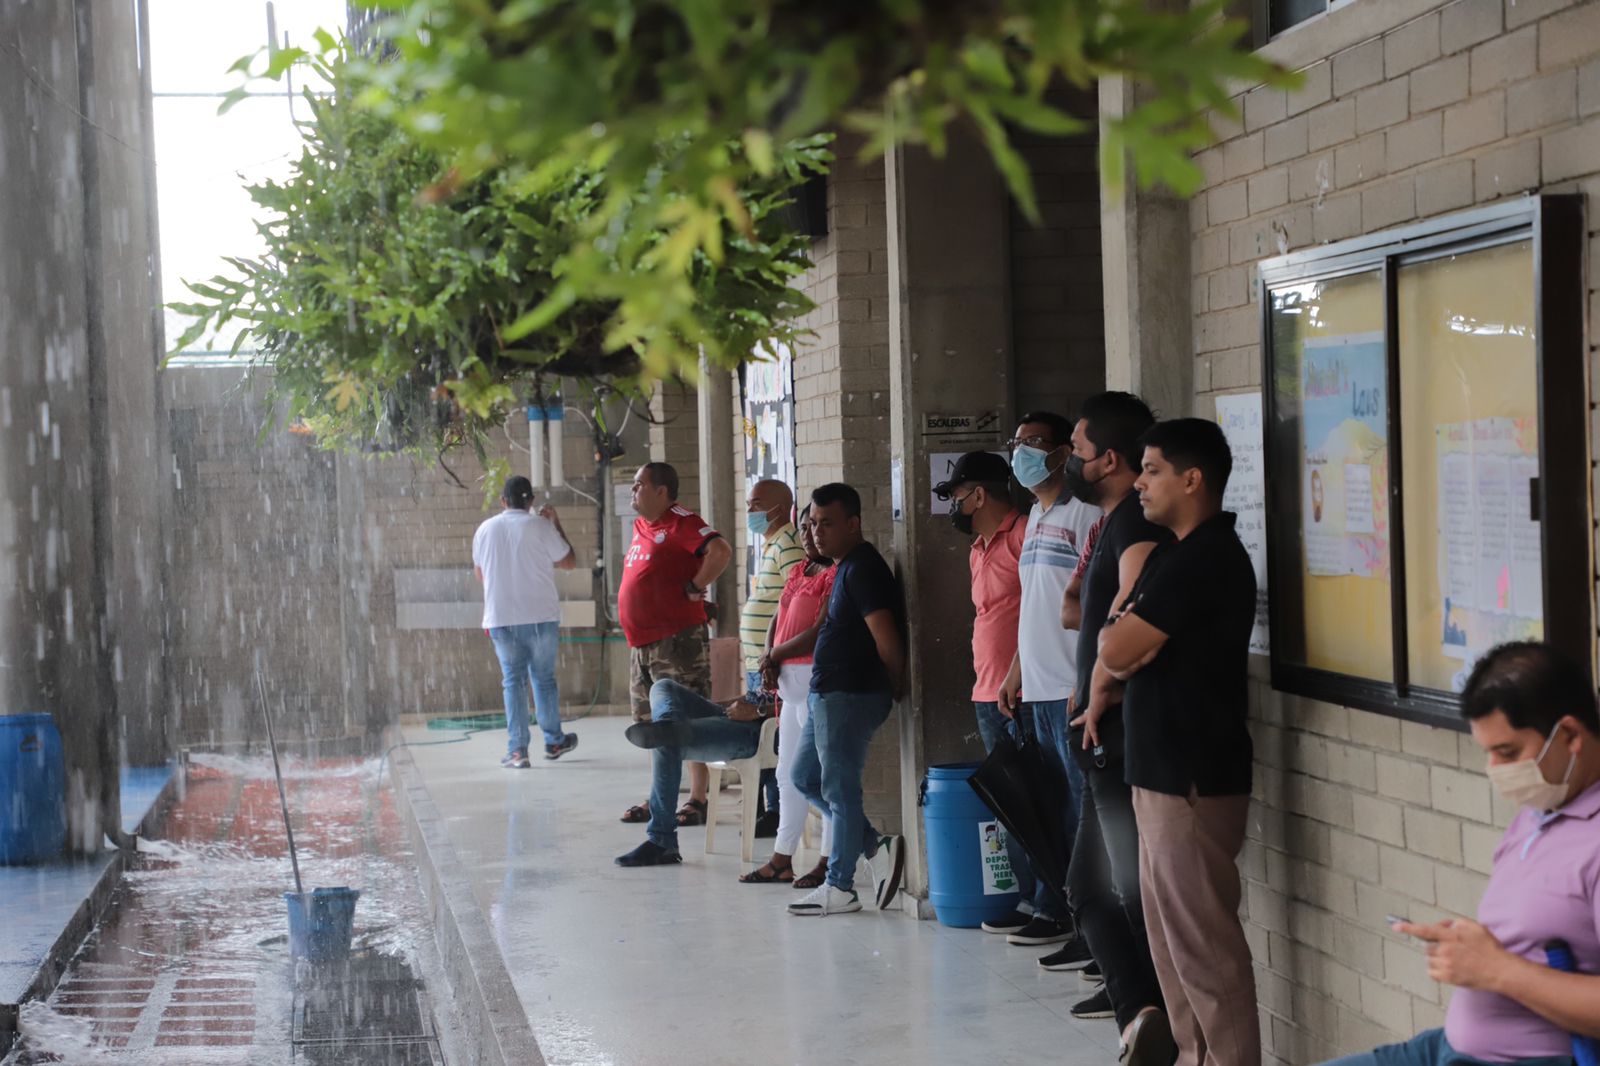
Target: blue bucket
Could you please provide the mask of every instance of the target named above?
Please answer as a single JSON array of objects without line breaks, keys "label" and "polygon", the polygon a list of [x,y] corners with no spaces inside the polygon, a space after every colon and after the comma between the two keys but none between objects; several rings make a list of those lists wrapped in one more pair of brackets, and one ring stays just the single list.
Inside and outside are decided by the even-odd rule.
[{"label": "blue bucket", "polygon": [[284,893],[288,907],[290,952],[292,956],[314,962],[340,961],[348,958],[351,948],[355,906],[361,892],[345,887],[315,888],[311,893]]},{"label": "blue bucket", "polygon": [[921,789],[929,874],[929,898],[942,925],[972,929],[986,920],[1001,918],[1017,907],[1020,897],[1007,852],[1004,829],[967,783],[979,764],[966,763],[930,766]]},{"label": "blue bucket", "polygon": [[65,848],[67,833],[64,756],[61,736],[50,714],[36,713],[0,716],[0,865],[40,863],[55,857]]}]

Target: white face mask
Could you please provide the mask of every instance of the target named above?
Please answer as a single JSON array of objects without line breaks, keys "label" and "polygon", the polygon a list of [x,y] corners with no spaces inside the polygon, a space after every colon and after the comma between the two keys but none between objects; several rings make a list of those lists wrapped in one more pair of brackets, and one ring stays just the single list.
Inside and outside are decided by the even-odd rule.
[{"label": "white face mask", "polygon": [[1560,783],[1551,783],[1546,780],[1540,768],[1542,760],[1548,752],[1560,728],[1559,722],[1549,736],[1535,759],[1487,766],[1487,774],[1492,784],[1509,802],[1538,811],[1546,811],[1556,808],[1565,801],[1576,759],[1575,753],[1570,757],[1568,766]]}]

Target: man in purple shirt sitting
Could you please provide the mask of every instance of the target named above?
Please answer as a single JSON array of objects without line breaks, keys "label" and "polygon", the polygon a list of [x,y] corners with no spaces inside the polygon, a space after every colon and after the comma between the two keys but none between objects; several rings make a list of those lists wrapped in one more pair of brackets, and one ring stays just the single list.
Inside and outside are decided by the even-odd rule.
[{"label": "man in purple shirt sitting", "polygon": [[[1487,753],[1487,772],[1498,792],[1520,807],[1495,853],[1492,872],[1475,921],[1454,918],[1428,925],[1396,920],[1394,931],[1426,940],[1430,976],[1454,987],[1443,1029],[1428,1030],[1409,1041],[1337,1060],[1336,1066],[1465,1066],[1475,1063],[1565,1064],[1573,1060],[1573,1036],[1600,1038],[1600,720],[1594,690],[1585,671],[1549,645],[1513,642],[1493,649],[1474,667],[1460,703],[1475,740]],[[1545,946],[1555,939],[1568,943],[1578,972],[1562,972],[1549,966]]]}]

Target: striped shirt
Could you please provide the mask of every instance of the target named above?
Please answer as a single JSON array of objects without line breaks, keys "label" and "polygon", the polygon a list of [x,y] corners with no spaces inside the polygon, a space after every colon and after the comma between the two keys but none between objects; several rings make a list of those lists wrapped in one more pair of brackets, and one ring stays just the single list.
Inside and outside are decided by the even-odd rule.
[{"label": "striped shirt", "polygon": [[762,550],[759,567],[751,583],[751,589],[742,610],[740,622],[741,647],[747,672],[757,669],[761,656],[765,653],[767,634],[777,613],[782,592],[791,569],[804,564],[807,556],[800,544],[798,529],[791,523],[786,523],[776,534],[766,540]]},{"label": "striped shirt", "polygon": [[1017,649],[1022,671],[1022,699],[1029,702],[1064,701],[1072,695],[1077,679],[1077,630],[1064,630],[1060,623],[1063,597],[1094,522],[1100,517],[1100,509],[1073,498],[1046,508],[1036,505],[1029,515],[1019,563],[1021,598]]}]

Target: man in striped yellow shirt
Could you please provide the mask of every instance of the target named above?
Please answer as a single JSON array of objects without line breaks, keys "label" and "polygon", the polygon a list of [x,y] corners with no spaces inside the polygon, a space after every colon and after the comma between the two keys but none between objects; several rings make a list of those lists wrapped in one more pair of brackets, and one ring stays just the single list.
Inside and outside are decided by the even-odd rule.
[{"label": "man in striped yellow shirt", "polygon": [[[782,591],[791,571],[805,563],[806,554],[800,543],[797,529],[791,520],[793,497],[791,488],[778,480],[761,480],[752,486],[747,499],[747,524],[752,544],[760,543],[759,563],[751,579],[749,593],[742,610],[740,622],[741,647],[746,679],[747,698],[753,702],[768,702],[772,697],[760,698],[763,686],[759,673],[759,663],[766,650],[768,633],[776,616]],[[758,824],[758,835],[770,835],[776,830],[777,810],[776,778],[768,771],[762,774],[761,790],[765,800],[765,812]]]}]

